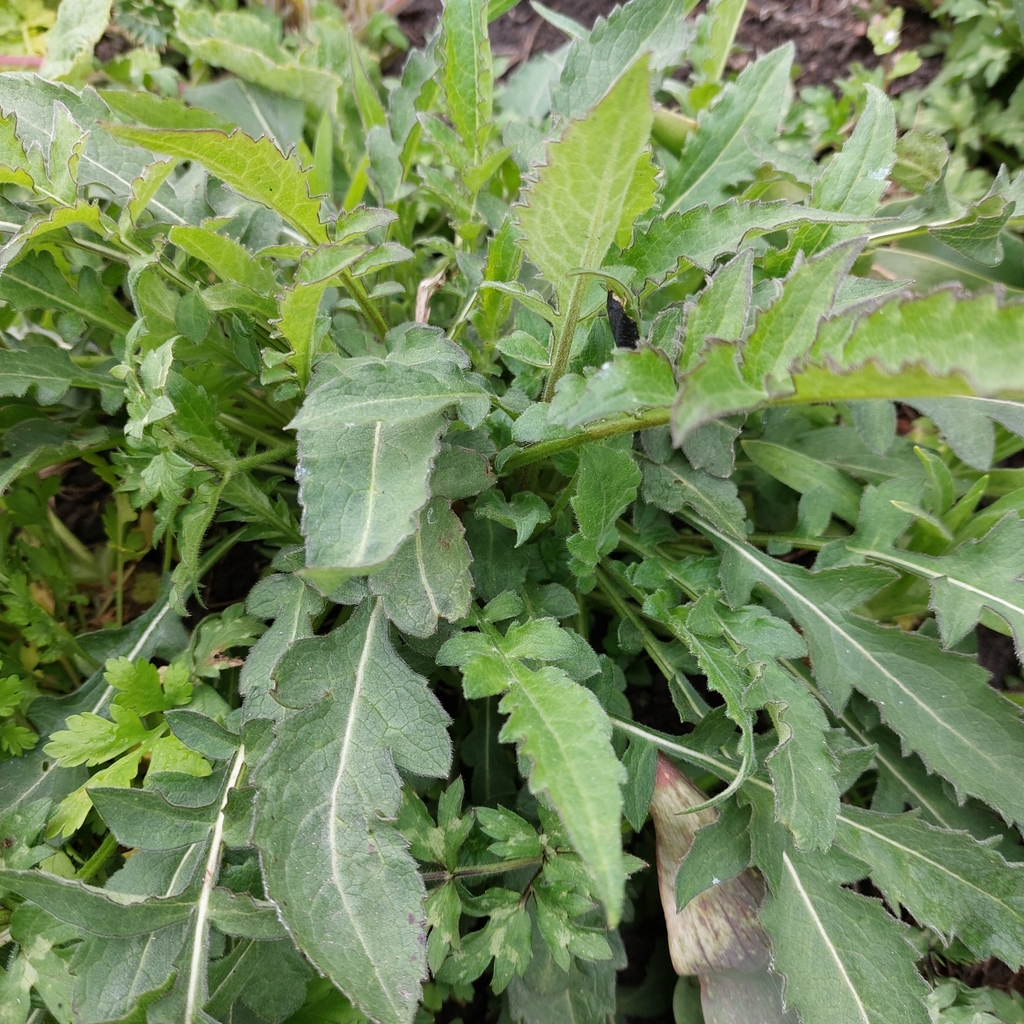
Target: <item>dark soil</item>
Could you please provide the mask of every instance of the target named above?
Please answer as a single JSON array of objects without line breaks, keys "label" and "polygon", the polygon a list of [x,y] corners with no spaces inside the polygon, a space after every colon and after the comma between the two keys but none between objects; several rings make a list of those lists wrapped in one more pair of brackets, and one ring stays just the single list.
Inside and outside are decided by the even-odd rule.
[{"label": "dark soil", "polygon": [[91,466],[83,462],[75,462],[61,469],[61,486],[54,499],[54,513],[84,545],[90,546],[101,542],[106,538],[102,519],[103,511],[111,496],[111,488],[99,478]]},{"label": "dark soil", "polygon": [[[859,62],[872,69],[880,63],[867,39],[868,3],[860,0],[749,0],[736,40],[736,52],[729,62],[735,72],[757,57],[791,40],[796,46],[796,63],[802,71],[796,81],[798,87],[830,83],[847,75],[850,64]],[[491,24],[490,32],[493,54],[508,58],[513,67],[533,53],[557,49],[567,38],[535,12],[525,0]],[[398,11],[399,24],[414,46],[421,46],[433,28],[441,11],[441,0],[394,0],[387,6]],[[607,15],[619,4],[618,0],[553,0],[546,6],[591,28],[598,16]],[[905,7],[902,37],[904,50],[926,45],[936,25],[926,12],[909,0]],[[940,58],[930,57],[912,75],[896,80],[889,89],[892,94],[925,85],[939,70]]]}]

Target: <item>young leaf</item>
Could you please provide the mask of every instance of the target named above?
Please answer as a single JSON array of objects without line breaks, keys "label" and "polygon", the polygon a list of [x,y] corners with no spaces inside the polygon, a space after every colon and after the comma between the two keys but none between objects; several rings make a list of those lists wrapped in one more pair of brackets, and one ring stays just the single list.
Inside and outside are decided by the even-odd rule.
[{"label": "young leaf", "polygon": [[485,137],[491,122],[493,81],[490,46],[486,22],[487,0],[446,0],[442,19],[444,64],[444,86],[449,118],[472,153],[474,164],[479,164]]},{"label": "young leaf", "polygon": [[327,636],[298,641],[278,663],[275,672],[281,702],[304,709],[277,725],[274,744],[256,775],[258,798],[254,837],[261,854],[266,885],[296,941],[313,962],[366,1013],[383,1024],[411,1024],[426,969],[423,910],[424,885],[401,837],[388,822],[398,811],[401,784],[394,764],[421,776],[442,777],[449,771],[451,748],[445,729],[447,717],[421,677],[412,672],[390,646],[382,607],[366,602],[344,625]]},{"label": "young leaf", "polygon": [[640,481],[640,472],[630,453],[596,444],[582,446],[575,494],[571,501],[580,532],[568,538],[567,545],[571,556],[570,569],[576,576],[585,579],[591,576],[599,560],[616,546],[619,538],[614,523],[635,498]]},{"label": "young leaf", "polygon": [[548,159],[536,182],[524,192],[525,205],[519,208],[519,220],[524,236],[519,243],[555,289],[561,321],[552,356],[551,385],[563,374],[589,281],[574,270],[599,267],[618,232],[633,225],[623,223],[627,211],[634,217],[654,203],[654,181],[648,149],[652,115],[649,94],[649,73],[646,59],[641,59],[625,72],[585,121],[571,124],[560,141],[549,145]]},{"label": "young leaf", "polygon": [[552,110],[567,120],[585,117],[623,72],[644,54],[649,54],[651,70],[660,70],[680,60],[689,32],[685,17],[695,5],[695,0],[635,0],[613,10],[607,19],[598,18],[588,36],[575,42],[566,60],[558,86],[552,91]]},{"label": "young leaf", "polygon": [[768,141],[774,140],[778,131],[794,50],[790,43],[762,57],[743,70],[735,82],[727,84],[713,106],[700,117],[697,130],[689,136],[678,166],[667,176],[660,211],[665,215],[675,211],[685,212],[704,203],[714,204],[727,198],[726,189],[753,174],[762,161],[750,151],[745,136],[749,133]]},{"label": "young leaf", "polygon": [[840,795],[836,782],[838,766],[825,741],[829,723],[820,704],[803,685],[792,678],[774,662],[764,664],[761,676],[746,695],[747,706],[766,706],[776,727],[778,745],[765,762],[771,774],[775,793],[775,817],[790,829],[799,849],[828,849],[833,839]]},{"label": "young leaf", "polygon": [[1024,648],[1024,584],[1020,581],[1024,570],[1024,521],[1010,513],[983,538],[964,544],[951,554],[939,557],[888,548],[867,548],[855,543],[849,548],[852,552],[928,579],[931,584],[932,602],[943,641],[947,646],[955,644],[976,624],[984,608],[1003,618],[1012,629],[1018,653]]}]

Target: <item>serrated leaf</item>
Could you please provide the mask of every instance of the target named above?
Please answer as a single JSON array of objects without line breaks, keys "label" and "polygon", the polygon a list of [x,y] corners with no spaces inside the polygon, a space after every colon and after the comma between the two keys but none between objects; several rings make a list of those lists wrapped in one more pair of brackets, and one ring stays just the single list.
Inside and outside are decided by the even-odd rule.
[{"label": "serrated leaf", "polygon": [[612,11],[608,18],[598,18],[589,34],[574,43],[565,61],[559,83],[552,91],[552,110],[567,120],[585,117],[623,72],[644,54],[649,54],[652,70],[660,70],[678,61],[684,49],[689,33],[684,18],[695,5],[694,0],[637,0]]},{"label": "serrated leaf", "polygon": [[803,685],[792,678],[773,661],[765,665],[760,677],[746,696],[748,706],[767,706],[776,728],[779,743],[766,760],[774,785],[776,818],[788,827],[793,834],[798,848],[826,850],[832,844],[840,796],[836,781],[838,766],[825,741],[829,723],[820,704]]},{"label": "serrated leaf", "polygon": [[70,0],[58,7],[56,23],[46,36],[46,58],[40,73],[47,77],[58,78],[71,72],[78,60],[84,56],[88,59],[87,69],[91,70],[92,64],[91,60],[93,48],[110,24],[111,0]]},{"label": "serrated leaf", "polygon": [[748,133],[772,142],[778,133],[794,50],[787,44],[762,57],[744,69],[735,81],[726,85],[714,105],[699,118],[697,129],[689,135],[678,165],[667,177],[663,192],[661,213],[684,212],[705,203],[717,203],[727,198],[727,188],[752,175],[762,162],[748,147],[745,137]]},{"label": "serrated leaf", "polygon": [[817,335],[819,321],[829,312],[840,281],[848,271],[861,246],[858,241],[838,244],[809,262],[797,266],[784,284],[780,297],[770,308],[759,316],[756,327],[743,349],[742,375],[745,381],[754,386],[765,384],[773,392],[785,393],[793,364],[809,351]]},{"label": "serrated leaf", "polygon": [[623,221],[627,209],[635,215],[654,203],[653,179],[641,170],[653,116],[650,103],[648,62],[644,57],[627,70],[585,121],[572,123],[559,141],[549,146],[546,165],[541,170],[537,181],[522,193],[525,205],[518,207],[519,221],[524,236],[518,243],[555,289],[562,323],[554,352],[554,378],[562,374],[589,281],[575,270],[600,266],[616,235],[632,225]]},{"label": "serrated leaf", "polygon": [[1017,515],[1009,514],[981,539],[968,542],[949,555],[939,557],[889,548],[865,547],[854,542],[850,551],[927,579],[931,582],[932,602],[944,644],[948,646],[955,644],[976,624],[984,608],[1003,618],[1012,629],[1018,653],[1024,645],[1024,556],[1024,522]]},{"label": "serrated leaf", "polygon": [[602,901],[610,928],[620,920],[625,881],[619,826],[622,804],[620,786],[626,775],[611,746],[611,725],[592,692],[570,680],[562,671],[547,667],[539,672],[517,672],[508,694],[503,698],[499,709],[509,717],[498,739],[516,742],[520,755],[531,763],[529,782],[531,793],[548,798],[557,809],[574,846],[590,870],[596,894]]},{"label": "serrated leaf", "polygon": [[[829,1024],[838,1020],[869,1024],[926,1024],[930,1019],[923,1002],[926,987],[914,969],[916,955],[903,936],[904,927],[886,913],[880,904],[837,886],[798,853],[783,852],[781,880],[761,911],[761,920],[773,940],[773,969],[785,975],[785,1003],[797,1008],[804,1024]],[[887,979],[884,987],[877,984],[880,977]]]},{"label": "serrated leaf", "polygon": [[142,899],[64,879],[39,871],[18,871],[3,869],[0,873],[0,887],[18,893],[49,912],[60,920],[94,934],[115,937],[125,937],[143,934],[188,919],[194,906],[192,899],[180,897],[161,899]]},{"label": "serrated leaf", "polygon": [[442,17],[444,68],[443,84],[449,118],[473,156],[473,163],[479,163],[484,136],[491,122],[493,81],[490,46],[486,18],[487,0],[446,0]]},{"label": "serrated leaf", "polygon": [[444,498],[433,498],[420,512],[418,529],[412,538],[408,538],[382,569],[369,578],[370,591],[380,597],[386,614],[399,630],[417,637],[427,637],[435,632],[440,617],[453,622],[469,614],[472,584],[469,568],[473,558],[465,541],[463,525]]},{"label": "serrated leaf", "polygon": [[952,781],[959,793],[979,796],[1010,820],[1020,821],[1024,814],[1024,800],[1014,787],[1006,787],[1001,780],[1024,772],[1024,729],[1015,711],[985,683],[985,674],[970,659],[943,651],[935,641],[871,622],[849,612],[888,582],[879,569],[865,566],[814,572],[773,559],[705,524],[701,526],[723,546],[722,578],[731,601],[745,600],[753,582],[764,584],[785,603],[807,639],[816,680],[831,708],[840,710],[855,687],[876,703],[885,722],[903,737],[905,746],[921,755],[927,766]]},{"label": "serrated leaf", "polygon": [[984,266],[996,266],[1004,260],[1001,232],[1014,209],[1001,196],[992,195],[971,206],[961,219],[946,226],[930,228],[930,233],[940,241],[959,252],[971,260]]},{"label": "serrated leaf", "polygon": [[284,157],[267,136],[256,142],[238,129],[229,135],[213,129],[173,130],[112,126],[109,130],[113,135],[155,151],[200,163],[227,184],[274,211],[312,242],[318,244],[327,242],[327,231],[319,216],[320,200],[311,197],[311,180],[308,172],[302,170],[296,157]]},{"label": "serrated leaf", "polygon": [[72,286],[56,266],[50,252],[40,252],[28,256],[6,270],[0,278],[0,298],[19,310],[38,309],[59,311],[77,314],[87,321],[119,335],[124,335],[134,322],[134,318],[116,302],[110,292],[102,288],[94,272],[88,267],[81,271],[76,286]]},{"label": "serrated leaf", "polygon": [[682,455],[675,455],[667,463],[661,464],[645,461],[643,465],[643,489],[644,499],[670,512],[678,512],[686,506],[737,536],[743,536],[746,511],[738,496],[736,486],[732,481],[720,479],[702,471],[694,470]]},{"label": "serrated leaf", "polygon": [[679,369],[685,372],[696,366],[706,343],[709,338],[739,342],[746,326],[752,290],[753,253],[749,248],[719,270],[694,302],[688,303],[686,309],[685,335],[678,360]]},{"label": "serrated leaf", "polygon": [[615,256],[615,262],[635,269],[637,282],[649,280],[659,283],[687,263],[711,272],[718,256],[740,250],[745,240],[780,229],[820,223],[866,226],[870,218],[852,218],[842,214],[791,204],[782,200],[770,202],[741,202],[734,199],[711,208],[706,202],[685,212],[654,217],[646,228],[638,232],[633,245],[624,252]]},{"label": "serrated leaf", "polygon": [[122,846],[153,850],[174,850],[207,840],[217,813],[217,807],[213,805],[199,808],[180,807],[170,803],[160,793],[144,790],[120,788],[91,787],[89,793],[94,805]]},{"label": "serrated leaf", "polygon": [[945,935],[958,937],[982,960],[995,955],[1016,969],[1024,960],[1024,906],[1022,880],[1024,865],[1007,863],[998,851],[961,832],[950,832],[928,825],[915,814],[885,815],[853,806],[844,806],[838,817],[837,842],[846,851],[871,866],[871,877],[893,907],[904,905],[919,923]]},{"label": "serrated leaf", "polygon": [[449,770],[451,746],[445,730],[448,719],[424,682],[401,661],[387,640],[387,622],[382,609],[367,602],[346,624],[325,637],[298,641],[278,663],[275,672],[282,701],[305,709],[277,725],[274,744],[255,776],[258,798],[254,838],[261,852],[268,894],[276,901],[293,936],[312,961],[368,1015],[387,1024],[411,1024],[426,969],[423,912],[424,885],[400,835],[387,823],[398,811],[401,785],[394,764],[419,775],[442,778]]},{"label": "serrated leaf", "polygon": [[566,541],[571,556],[570,569],[577,577],[590,577],[601,558],[612,550],[619,541],[615,523],[636,497],[642,474],[630,453],[597,444],[588,444],[581,447],[575,494],[570,501],[580,530]]},{"label": "serrated leaf", "polygon": [[[896,121],[891,102],[883,92],[869,85],[866,89],[866,103],[854,131],[838,155],[834,157],[816,183],[810,202],[811,207],[851,215],[874,216],[888,183],[888,175],[895,161]],[[795,243],[809,255],[819,251],[827,245],[858,234],[856,228],[834,226],[830,228],[806,228],[797,234]]]},{"label": "serrated leaf", "polygon": [[852,525],[856,525],[860,510],[861,488],[848,477],[832,467],[783,445],[763,440],[742,441],[743,449],[756,465],[797,492],[804,494],[822,491],[830,510]]},{"label": "serrated leaf", "polygon": [[247,11],[222,11],[214,14],[206,9],[181,11],[176,20],[176,34],[193,55],[214,66],[225,68],[245,80],[301,101],[323,111],[335,114],[338,102],[338,91],[344,80],[328,67],[298,61],[293,54],[281,46],[272,24]]},{"label": "serrated leaf", "polygon": [[[53,405],[60,401],[71,387],[107,390],[117,394],[123,390],[123,385],[110,376],[95,369],[78,367],[64,349],[39,346],[22,350],[0,350],[0,397],[22,397],[33,387],[40,405]],[[5,445],[10,435],[9,431],[5,437]]]},{"label": "serrated leaf", "polygon": [[491,519],[516,532],[516,548],[520,547],[530,539],[537,526],[550,522],[550,509],[544,500],[531,492],[519,492],[513,495],[511,501],[505,499],[504,495],[496,490],[488,490],[474,505],[474,516]]},{"label": "serrated leaf", "polygon": [[892,299],[877,311],[858,321],[851,331],[851,322],[840,317],[833,330],[822,332],[804,370],[793,375],[799,399],[813,402],[826,392],[831,400],[863,398],[937,398],[960,394],[992,397],[1024,391],[1024,370],[1012,354],[1024,325],[1024,304],[1011,303],[1001,306],[994,294],[965,298],[944,290],[920,299]]}]

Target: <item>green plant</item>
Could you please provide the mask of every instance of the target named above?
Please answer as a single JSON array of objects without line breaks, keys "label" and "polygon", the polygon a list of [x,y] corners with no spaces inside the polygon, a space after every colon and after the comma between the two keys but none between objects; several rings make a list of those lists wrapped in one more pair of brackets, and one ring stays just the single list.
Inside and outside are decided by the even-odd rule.
[{"label": "green plant", "polygon": [[[999,994],[930,987],[914,967],[996,955],[1016,969],[1024,960],[1018,825],[1023,820],[1024,729],[967,653],[978,621],[1019,639],[1024,620],[1021,470],[997,467],[1024,446],[1023,303],[989,292],[917,292],[894,268],[953,254],[916,279],[1023,287],[1008,256],[1023,182],[1001,173],[988,196],[964,205],[948,190],[942,141],[911,133],[898,140],[890,101],[870,86],[856,129],[823,167],[779,149],[792,47],[761,57],[733,82],[720,83],[737,12],[725,2],[709,15],[729,20],[705,27],[699,85],[716,83],[679,149],[652,144],[652,91],[690,54],[689,3],[636,0],[580,35],[547,84],[550,105],[493,84],[486,20],[508,5],[448,0],[440,34],[383,93],[373,55],[330,7],[314,10],[305,42],[261,12],[176,10],[175,43],[191,59],[189,103],[127,88],[79,91],[32,76],[0,75],[4,412],[0,736],[0,1006],[17,1021],[359,1021],[406,1023],[498,998],[515,1022],[610,1019],[667,1009],[674,985],[651,962],[647,984],[616,994],[615,971],[625,963],[619,929],[647,915],[656,884],[648,821],[659,751],[686,767],[720,817],[699,830],[674,882],[681,902],[753,868],[768,885],[761,917],[788,1000],[804,1020],[914,1023],[977,1012],[1019,1020],[1020,1003]],[[105,541],[88,549],[59,520],[52,468],[78,457],[108,486]],[[267,568],[243,601],[206,612],[209,571],[237,573],[239,543],[256,545]],[[604,313],[612,290],[639,325],[640,347],[618,349]],[[646,697],[665,694],[661,728],[636,721]],[[898,433],[896,401],[921,414]],[[868,877],[889,906],[851,890]]]}]

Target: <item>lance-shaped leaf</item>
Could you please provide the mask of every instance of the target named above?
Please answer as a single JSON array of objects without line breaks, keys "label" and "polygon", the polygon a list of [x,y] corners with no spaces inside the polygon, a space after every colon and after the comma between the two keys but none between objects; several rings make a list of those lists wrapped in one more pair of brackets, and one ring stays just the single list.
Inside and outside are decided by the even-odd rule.
[{"label": "lance-shaped leaf", "polygon": [[836,839],[840,847],[871,866],[871,877],[893,907],[904,906],[919,923],[947,936],[956,936],[982,960],[997,956],[1016,970],[1024,960],[1024,864],[1009,864],[991,844],[982,844],[964,832],[951,832],[928,825],[917,814],[885,815],[846,804],[839,815]]},{"label": "lance-shaped leaf", "polygon": [[922,298],[890,300],[877,311],[857,322],[842,316],[821,333],[804,369],[793,376],[798,398],[816,402],[826,393],[830,400],[889,397],[906,399],[969,395],[996,397],[1024,391],[1024,365],[1015,355],[1024,326],[1024,303],[1017,302],[1001,305],[993,293],[965,299],[947,290]]},{"label": "lance-shaped leaf", "polygon": [[686,506],[722,528],[738,536],[743,536],[746,511],[738,496],[736,485],[730,480],[724,480],[703,471],[693,469],[682,455],[678,454],[663,464],[647,461],[643,467],[643,491],[644,499],[670,512],[678,512]]},{"label": "lance-shaped leaf", "polygon": [[590,279],[576,270],[599,267],[614,240],[630,233],[635,218],[653,204],[655,192],[654,166],[650,158],[649,137],[653,115],[650,101],[648,62],[643,57],[625,72],[585,121],[571,123],[561,140],[548,146],[547,165],[541,168],[538,180],[522,193],[526,204],[517,210],[524,237],[518,243],[555,289],[560,319],[553,353],[551,379],[557,380],[564,371]]},{"label": "lance-shaped leaf", "polygon": [[778,133],[794,50],[790,43],[762,57],[743,70],[735,82],[727,84],[713,106],[700,117],[697,129],[688,138],[678,165],[669,175],[664,188],[663,212],[684,211],[708,202],[713,203],[724,200],[728,189],[756,171],[761,162],[746,143],[747,133],[772,142]]},{"label": "lance-shaped leaf", "polygon": [[464,632],[449,639],[437,655],[438,664],[461,667],[465,695],[477,698],[506,692],[499,709],[510,716],[498,739],[515,742],[530,765],[530,791],[544,795],[555,806],[574,846],[587,866],[612,927],[620,919],[625,879],[619,824],[622,808],[621,784],[626,774],[611,745],[611,725],[595,694],[549,663],[536,672],[520,661],[570,663],[580,655],[579,637],[558,627],[554,619],[537,619],[510,626],[504,637],[494,628],[485,633]]},{"label": "lance-shaped leaf", "polygon": [[23,350],[0,350],[0,397],[22,397],[33,387],[40,405],[52,405],[59,401],[71,387],[80,387],[109,392],[115,408],[119,405],[123,385],[110,376],[95,369],[78,367],[64,349],[39,346]]},{"label": "lance-shaped leaf", "polygon": [[957,643],[978,622],[983,610],[987,609],[1004,619],[1012,629],[1019,656],[1024,645],[1024,522],[1015,514],[1008,514],[982,539],[969,541],[948,555],[937,557],[886,547],[866,547],[855,542],[849,547],[852,552],[928,579],[931,584],[931,606],[935,611],[943,641],[947,646]]},{"label": "lance-shaped leaf", "polygon": [[[828,165],[815,185],[810,204],[813,208],[851,215],[873,216],[888,184],[888,175],[895,161],[896,122],[891,101],[878,89],[868,85],[866,104],[853,133],[840,152]],[[857,227],[816,226],[801,229],[794,240],[794,248],[800,247],[807,255],[816,252],[828,244],[857,234]]]},{"label": "lance-shaped leaf", "polygon": [[86,267],[80,272],[76,287],[72,285],[57,268],[50,252],[32,254],[6,270],[0,278],[0,298],[19,310],[39,309],[75,313],[87,321],[121,336],[133,325],[134,319],[130,313],[117,303],[110,292],[102,287],[95,272]]},{"label": "lance-shaped leaf", "polygon": [[934,422],[949,445],[960,459],[975,468],[984,471],[990,468],[995,450],[993,422],[998,423],[1019,436],[1024,436],[1024,403],[1017,401],[970,397],[915,400],[915,408]]},{"label": "lance-shaped leaf", "polygon": [[214,129],[170,130],[114,126],[109,129],[115,136],[159,152],[197,162],[233,188],[273,210],[312,242],[319,244],[327,241],[327,231],[319,216],[320,199],[310,197],[315,192],[309,172],[303,171],[296,157],[285,157],[267,136],[255,141],[238,129],[229,135]]},{"label": "lance-shaped leaf", "polygon": [[905,746],[919,754],[927,767],[951,781],[959,794],[978,796],[1011,821],[1024,821],[1024,796],[1019,787],[1005,785],[1004,778],[1024,777],[1024,728],[1015,709],[986,684],[986,674],[969,658],[943,651],[936,641],[894,628],[883,627],[849,612],[892,579],[875,567],[857,567],[809,572],[801,567],[775,560],[705,523],[700,528],[717,540],[724,552],[721,577],[731,604],[745,603],[755,582],[765,585],[781,599],[800,626],[807,641],[817,682],[832,709],[842,709],[853,687],[875,702],[884,721],[902,737]]},{"label": "lance-shaped leaf", "polygon": [[440,617],[454,622],[469,613],[472,589],[470,573],[471,554],[464,538],[464,527],[444,498],[434,498],[419,513],[419,527],[413,537],[407,539],[385,566],[370,578],[370,590],[381,598],[385,612],[398,629],[413,636],[426,637],[435,632]]},{"label": "lance-shaped leaf", "polygon": [[258,801],[254,838],[260,850],[268,894],[276,901],[291,934],[310,959],[370,1017],[385,1024],[411,1024],[426,973],[424,887],[404,840],[389,822],[398,813],[401,785],[395,765],[422,776],[443,777],[449,770],[451,754],[446,715],[421,678],[407,667],[387,641],[387,620],[380,606],[367,602],[344,625],[327,636],[301,640],[280,660],[275,671],[280,701],[304,709],[277,725],[274,745],[256,774]]},{"label": "lance-shaped leaf", "polygon": [[648,227],[638,231],[633,246],[614,257],[615,263],[635,268],[635,280],[639,283],[647,279],[660,283],[668,275],[681,268],[683,261],[711,272],[717,257],[738,251],[745,240],[779,229],[819,223],[851,225],[862,229],[872,220],[793,204],[781,200],[770,202],[741,202],[734,199],[712,208],[706,203],[685,212],[654,218]]},{"label": "lance-shaped leaf", "polygon": [[905,927],[886,913],[880,903],[855,894],[835,883],[806,855],[783,850],[781,858],[781,876],[774,892],[761,910],[761,920],[772,939],[773,969],[785,975],[785,1003],[798,1009],[803,1024],[834,1024],[837,1020],[854,1024],[928,1024],[930,1018],[922,1000],[927,990],[914,968],[916,954],[904,938]]},{"label": "lance-shaped leaf", "polygon": [[491,54],[486,22],[486,0],[445,0],[443,19],[444,90],[449,118],[473,156],[475,163],[479,163],[480,150],[492,116],[493,75],[491,65]]}]

